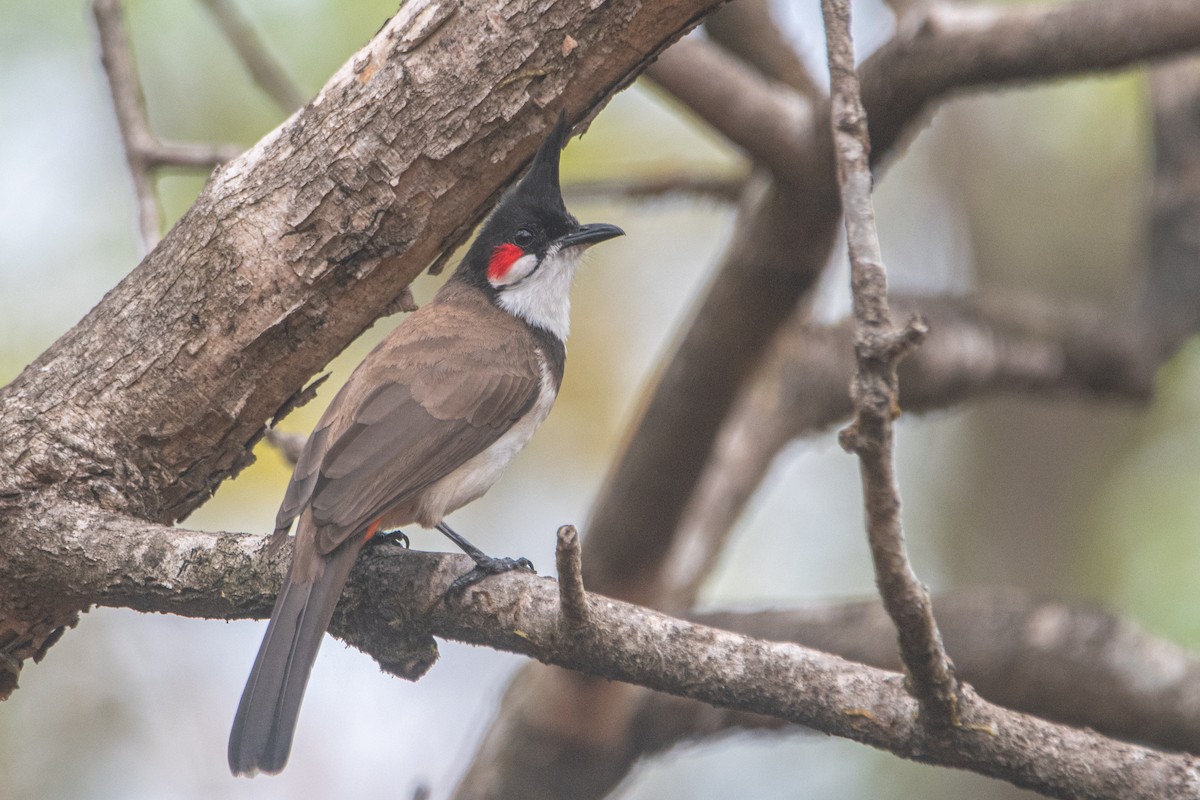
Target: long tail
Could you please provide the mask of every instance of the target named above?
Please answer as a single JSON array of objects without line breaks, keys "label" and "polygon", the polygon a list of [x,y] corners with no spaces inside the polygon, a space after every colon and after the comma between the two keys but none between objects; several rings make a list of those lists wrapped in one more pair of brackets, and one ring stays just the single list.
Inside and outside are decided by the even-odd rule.
[{"label": "long tail", "polygon": [[300,569],[311,574],[298,580],[296,557],[275,604],[269,624],[235,716],[228,746],[228,761],[233,774],[251,776],[259,772],[278,773],[285,765],[289,755],[303,694],[323,637],[360,548],[348,543],[325,557],[316,556],[320,563],[313,569]]}]

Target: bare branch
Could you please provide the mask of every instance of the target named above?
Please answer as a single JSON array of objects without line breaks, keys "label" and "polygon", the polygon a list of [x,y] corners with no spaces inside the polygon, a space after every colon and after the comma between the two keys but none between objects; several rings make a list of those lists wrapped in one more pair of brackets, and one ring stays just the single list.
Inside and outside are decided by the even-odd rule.
[{"label": "bare branch", "polygon": [[711,176],[682,173],[654,177],[630,179],[600,179],[574,182],[562,188],[567,200],[624,200],[645,201],[672,195],[691,198],[710,199],[723,204],[735,203],[750,179],[746,176]]},{"label": "bare branch", "polygon": [[137,75],[130,44],[123,20],[123,14],[120,0],[93,0],[93,13],[97,23],[101,52],[101,60],[107,76],[128,165],[134,185],[138,208],[138,221],[144,252],[152,250],[159,240],[162,222],[151,173],[152,165],[146,154],[157,143],[150,132],[145,110],[145,103]]},{"label": "bare branch", "polygon": [[134,185],[139,217],[139,228],[144,252],[149,252],[158,243],[163,222],[156,195],[153,169],[165,166],[210,169],[239,156],[241,148],[230,145],[205,145],[162,142],[151,132],[131,46],[124,23],[121,0],[93,0],[93,12],[98,28],[102,63],[107,76],[127,162]]},{"label": "bare branch", "polygon": [[[1169,749],[1200,753],[1200,659],[1192,652],[1101,611],[1028,598],[1018,590],[976,589],[939,595],[933,600],[946,644],[961,676],[992,702],[1066,724],[1093,729],[1122,739],[1147,742]],[[878,600],[816,607],[748,612],[714,612],[690,616],[693,621],[765,639],[792,642],[887,670],[902,670],[892,636],[894,626]],[[728,727],[777,726],[779,721],[718,712],[688,701],[658,695],[647,698],[646,707],[639,714],[639,742],[649,739],[657,742],[648,749],[662,749],[682,740],[714,733]]]},{"label": "bare branch", "polygon": [[148,169],[170,166],[203,169],[210,169],[237,158],[243,150],[240,146],[224,144],[197,144],[164,142],[155,140],[142,148],[141,154]]},{"label": "bare branch", "polygon": [[861,73],[863,101],[870,115],[873,161],[886,157],[929,104],[961,89],[1025,81],[1050,76],[1112,69],[1173,53],[1182,53],[1200,46],[1200,5],[1189,0],[1156,0],[1150,3],[1121,0],[1072,0],[1068,2],[1012,5],[936,2],[904,21],[896,36],[863,63]]},{"label": "bare branch", "polygon": [[[1200,790],[1200,760],[1113,741],[1090,731],[1068,728],[991,705],[965,689],[963,724],[932,738],[916,720],[916,709],[899,676],[788,643],[769,642],[698,625],[611,600],[592,603],[588,625],[572,636],[562,636],[559,624],[559,592],[554,580],[510,572],[469,590],[452,608],[440,602],[441,593],[469,563],[467,557],[377,549],[364,555],[353,574],[334,621],[333,631],[375,656],[388,669],[395,668],[397,630],[414,643],[436,635],[507,650],[603,678],[620,680],[746,712],[762,713],[930,763],[971,769],[1058,797],[1135,799],[1191,796]],[[40,587],[55,587],[64,606],[88,602],[169,611],[189,616],[256,617],[266,614],[285,565],[263,557],[270,537],[181,531],[96,511],[90,506],[55,506],[36,518],[27,532],[41,547],[7,551],[0,563],[10,576],[38,574]],[[63,553],[86,553],[83,570]]]},{"label": "bare branch", "polygon": [[722,47],[752,66],[765,77],[784,84],[810,99],[822,96],[823,90],[814,79],[806,66],[775,22],[768,0],[739,0],[722,6],[705,21],[705,29],[711,38]]},{"label": "bare branch", "polygon": [[572,525],[566,525],[559,528],[557,536],[556,559],[559,587],[559,595],[562,618],[566,631],[575,630],[587,624],[589,616],[588,601],[582,578],[581,551],[577,530]]},{"label": "bare branch", "polygon": [[805,153],[805,142],[813,138],[814,117],[811,103],[782,85],[769,82],[741,61],[711,43],[690,39],[678,43],[664,53],[645,71],[647,76],[734,143],[745,150],[752,160],[763,164],[781,175],[796,176],[803,168],[803,162],[798,163],[798,155]]},{"label": "bare branch", "polygon": [[925,338],[928,325],[916,319],[902,330],[893,329],[887,297],[887,279],[875,226],[866,114],[861,102],[851,34],[849,0],[822,0],[831,82],[831,118],[851,268],[857,371],[850,391],[856,410],[856,420],[838,436],[843,446],[860,458],[868,533],[878,589],[899,633],[901,655],[926,722],[941,729],[959,724],[957,683],[934,619],[929,595],[914,573],[904,543],[900,511],[900,494],[894,471],[894,444],[893,419],[899,412],[898,362]]},{"label": "bare branch", "polygon": [[305,101],[305,97],[287,75],[231,0],[201,0],[203,4],[211,14],[254,80],[282,111],[290,113],[301,107]]}]

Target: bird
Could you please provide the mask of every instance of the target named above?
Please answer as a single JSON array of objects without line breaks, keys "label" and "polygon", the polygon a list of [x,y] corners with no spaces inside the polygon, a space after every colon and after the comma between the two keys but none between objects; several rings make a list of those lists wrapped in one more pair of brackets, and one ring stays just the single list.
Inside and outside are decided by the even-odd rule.
[{"label": "bird", "polygon": [[235,715],[228,747],[228,763],[234,775],[277,774],[287,763],[303,695],[315,658],[353,564],[363,548],[386,532],[413,524],[439,530],[474,559],[476,567],[453,582],[450,591],[460,590],[492,574],[533,566],[525,559],[487,557],[445,523],[444,516],[483,495],[547,417],[563,379],[569,321],[569,290],[584,251],[590,246],[625,234],[617,225],[580,223],[564,206],[559,179],[560,154],[571,132],[562,114],[521,179],[502,196],[455,271],[429,302],[408,316],[356,368],[322,415],[298,459],[278,512],[273,543],[281,547],[295,522],[291,563]]}]

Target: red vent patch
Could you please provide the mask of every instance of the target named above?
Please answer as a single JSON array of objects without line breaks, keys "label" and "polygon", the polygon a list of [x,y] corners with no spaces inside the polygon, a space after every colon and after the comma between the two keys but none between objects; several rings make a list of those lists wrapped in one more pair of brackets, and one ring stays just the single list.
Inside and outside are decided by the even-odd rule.
[{"label": "red vent patch", "polygon": [[506,243],[494,248],[487,269],[487,276],[493,283],[501,280],[516,261],[525,255],[524,251],[514,244]]}]

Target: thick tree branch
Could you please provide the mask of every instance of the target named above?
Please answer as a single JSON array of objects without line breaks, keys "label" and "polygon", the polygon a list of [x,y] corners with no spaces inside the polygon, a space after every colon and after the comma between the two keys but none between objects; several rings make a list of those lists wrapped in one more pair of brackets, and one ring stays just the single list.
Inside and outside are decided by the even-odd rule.
[{"label": "thick tree branch", "polygon": [[[566,633],[560,623],[558,586],[552,580],[512,573],[488,580],[448,607],[440,594],[468,564],[465,556],[428,554],[381,548],[365,555],[355,571],[334,623],[335,632],[374,655],[386,668],[398,672],[397,630],[406,631],[409,649],[433,634],[512,651],[601,677],[625,681],[741,711],[766,714],[923,761],[975,770],[1062,798],[1163,798],[1200,792],[1200,759],[1162,753],[1043,721],[988,704],[965,691],[963,725],[931,739],[915,719],[916,708],[898,676],[787,643],[769,642],[672,618],[648,610],[592,596],[587,623]],[[35,525],[43,548],[5,554],[4,567],[10,574],[37,574],[69,604],[89,601],[197,616],[259,616],[266,613],[284,565],[262,557],[269,537],[178,531],[80,506],[51,506]],[[71,551],[85,559],[64,558]]]}]

